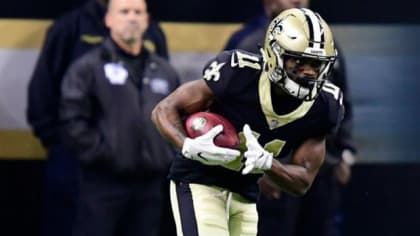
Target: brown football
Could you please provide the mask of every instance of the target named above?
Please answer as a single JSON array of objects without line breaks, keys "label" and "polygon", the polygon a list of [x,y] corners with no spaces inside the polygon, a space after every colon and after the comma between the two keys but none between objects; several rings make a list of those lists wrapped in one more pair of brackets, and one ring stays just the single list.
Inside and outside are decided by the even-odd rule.
[{"label": "brown football", "polygon": [[185,129],[187,134],[190,138],[194,138],[202,135],[206,133],[214,127],[220,124],[224,127],[222,132],[215,137],[214,142],[217,146],[230,148],[237,149],[239,148],[240,141],[237,130],[235,128],[232,123],[222,116],[215,113],[209,112],[199,112],[191,114],[187,118],[185,124]]}]

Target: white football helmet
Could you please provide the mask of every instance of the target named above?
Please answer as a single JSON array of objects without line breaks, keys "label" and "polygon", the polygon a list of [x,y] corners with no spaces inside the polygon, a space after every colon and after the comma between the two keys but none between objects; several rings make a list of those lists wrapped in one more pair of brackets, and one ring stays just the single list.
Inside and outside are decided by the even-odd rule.
[{"label": "white football helmet", "polygon": [[[284,11],[272,20],[267,30],[263,52],[265,63],[265,69],[268,73],[270,81],[279,86],[287,93],[299,99],[307,101],[315,99],[323,85],[333,66],[337,53],[334,44],[332,32],[327,24],[319,14],[305,8],[293,8]],[[292,79],[285,70],[285,56],[303,59],[302,61],[310,59],[316,61],[318,66],[318,74],[317,78],[306,78]]]}]

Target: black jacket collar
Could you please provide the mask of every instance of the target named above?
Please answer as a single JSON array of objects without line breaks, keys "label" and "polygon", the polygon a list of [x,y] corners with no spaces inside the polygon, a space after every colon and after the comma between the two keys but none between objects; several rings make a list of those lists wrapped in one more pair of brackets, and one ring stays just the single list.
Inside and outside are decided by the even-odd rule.
[{"label": "black jacket collar", "polygon": [[[102,44],[102,56],[104,60],[108,61],[117,62],[121,61],[122,52],[123,53],[127,55],[129,55],[124,52],[115,44],[109,36]],[[147,59],[150,57],[150,53],[143,45],[139,56],[144,58]]]}]

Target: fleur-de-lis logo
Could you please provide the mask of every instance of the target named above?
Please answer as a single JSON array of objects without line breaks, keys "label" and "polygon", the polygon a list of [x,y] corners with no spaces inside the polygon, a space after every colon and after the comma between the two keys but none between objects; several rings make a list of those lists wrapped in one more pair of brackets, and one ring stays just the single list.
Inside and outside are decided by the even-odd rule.
[{"label": "fleur-de-lis logo", "polygon": [[217,61],[215,61],[210,64],[210,66],[204,71],[204,75],[203,78],[207,80],[209,80],[218,81],[220,78],[220,70],[224,65],[226,63],[222,63],[218,64]]}]

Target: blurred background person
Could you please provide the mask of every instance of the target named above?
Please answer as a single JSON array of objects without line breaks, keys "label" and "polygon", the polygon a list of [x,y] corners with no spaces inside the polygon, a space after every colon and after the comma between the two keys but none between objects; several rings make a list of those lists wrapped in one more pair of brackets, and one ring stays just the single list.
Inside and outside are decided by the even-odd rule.
[{"label": "blurred background person", "polygon": [[[342,90],[344,97],[344,103],[346,110],[344,119],[337,133],[327,138],[327,155],[324,163],[317,177],[308,193],[302,197],[294,197],[284,193],[268,180],[262,178],[259,182],[262,195],[258,204],[259,218],[259,227],[258,235],[282,235],[286,236],[317,235],[324,236],[341,235],[342,213],[340,206],[342,187],[349,182],[351,175],[351,165],[354,161],[354,155],[356,151],[352,138],[352,106],[348,89],[344,58],[340,49],[335,41],[338,51],[338,58],[335,63],[334,68],[329,80]],[[263,44],[266,30],[270,20],[284,10],[294,7],[309,7],[310,0],[262,0],[264,11],[249,21],[239,30],[232,35],[225,46],[225,50],[240,49],[259,54],[260,48]],[[278,201],[280,204],[272,204],[272,201]]]},{"label": "blurred background person", "polygon": [[[79,162],[72,152],[63,142],[61,135],[61,127],[58,116],[58,107],[61,94],[60,89],[62,78],[69,65],[76,59],[102,42],[104,37],[109,36],[109,30],[103,22],[108,0],[89,0],[82,6],[64,15],[54,22],[48,31],[28,88],[27,107],[27,119],[35,135],[39,138],[47,152],[47,160],[43,199],[42,222],[41,230],[43,235],[70,235],[72,225],[74,218],[78,192],[79,170]],[[150,50],[165,58],[169,57],[164,33],[155,21],[151,20],[148,28],[144,35],[144,45]]]},{"label": "blurred background person", "polygon": [[179,80],[175,71],[166,60],[151,53],[145,48],[142,37],[148,25],[148,14],[145,0],[110,0],[105,18],[106,25],[110,30],[110,37],[105,38],[101,45],[75,61],[69,68],[63,79],[60,112],[61,121],[64,128],[64,138],[81,162],[81,171],[80,194],[76,219],[73,229],[73,236],[92,235],[110,236],[139,235],[159,235],[160,227],[168,227],[161,222],[162,208],[166,193],[162,192],[162,187],[166,182],[167,170],[174,154],[169,144],[164,141],[152,124],[150,118],[152,108],[162,99],[179,85]]}]

